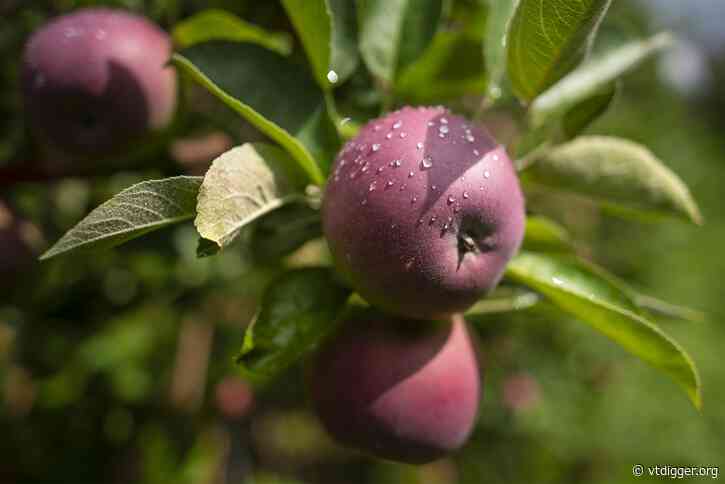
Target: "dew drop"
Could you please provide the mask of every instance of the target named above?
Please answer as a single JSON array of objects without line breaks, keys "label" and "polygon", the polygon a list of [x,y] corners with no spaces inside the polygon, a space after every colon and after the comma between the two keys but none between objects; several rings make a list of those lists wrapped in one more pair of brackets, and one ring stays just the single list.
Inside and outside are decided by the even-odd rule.
[{"label": "dew drop", "polygon": [[361,202],[362,207],[363,206],[367,205],[367,199],[363,199]]},{"label": "dew drop", "polygon": [[419,218],[417,222],[418,226],[419,225],[423,224],[424,221],[423,218]]},{"label": "dew drop", "polygon": [[444,117],[443,116],[440,120],[441,123],[445,125],[446,124],[448,124],[448,119]]},{"label": "dew drop", "polygon": [[449,131],[449,129],[447,125],[441,125],[439,128],[439,132],[443,134],[447,134]]},{"label": "dew drop", "polygon": [[401,160],[397,159],[394,160],[390,162],[390,166],[396,168],[400,167],[402,163]]},{"label": "dew drop", "polygon": [[463,197],[464,199],[468,199],[470,195],[468,195],[470,194],[466,191],[463,192]]},{"label": "dew drop", "polygon": [[497,154],[493,154],[492,156],[492,160],[494,161],[498,161],[499,160],[499,156]]},{"label": "dew drop", "polygon": [[444,232],[448,230],[449,226],[448,222],[447,224],[446,222],[442,227],[442,229]]},{"label": "dew drop", "polygon": [[420,166],[421,164],[421,169],[425,170],[430,168],[433,166],[433,162],[432,157],[428,155],[424,157],[421,161]]},{"label": "dew drop", "polygon": [[383,172],[384,168],[384,166],[381,166],[376,169],[376,174],[379,174]]},{"label": "dew drop", "polygon": [[386,189],[392,187],[394,184],[395,183],[391,180],[388,180],[386,183]]},{"label": "dew drop", "polygon": [[376,152],[380,150],[380,144],[376,143],[371,146],[371,150],[374,152]]},{"label": "dew drop", "polygon": [[422,142],[418,142],[416,145],[416,148],[417,150],[421,150],[423,148],[423,144]]},{"label": "dew drop", "polygon": [[368,171],[369,167],[369,163],[368,162],[364,162],[366,163],[361,167],[361,172],[364,173]]},{"label": "dew drop", "polygon": [[399,190],[399,191],[403,191],[407,188],[406,184],[401,184]]},{"label": "dew drop", "polygon": [[373,131],[377,132],[380,131],[381,127],[380,125],[374,125],[373,127]]},{"label": "dew drop", "polygon": [[395,129],[399,129],[402,125],[402,121],[398,120],[392,125],[392,129],[397,130]]},{"label": "dew drop", "polygon": [[474,148],[473,153],[475,156],[480,156],[480,152],[476,149],[475,150]]},{"label": "dew drop", "polygon": [[455,198],[451,195],[449,195],[447,199],[447,202],[449,205],[454,203],[455,202]]},{"label": "dew drop", "polygon": [[427,125],[429,126],[427,127],[431,127],[435,126],[435,123],[432,121],[428,121]]},{"label": "dew drop", "polygon": [[333,84],[338,82],[339,78],[338,74],[333,70],[329,70],[331,71],[328,71],[327,76],[328,81]]},{"label": "dew drop", "polygon": [[465,138],[468,143],[472,143],[475,142],[475,138],[469,133],[468,132],[465,136]]},{"label": "dew drop", "polygon": [[405,132],[401,132],[399,135],[400,138],[403,139],[407,137],[407,133]]},{"label": "dew drop", "polygon": [[436,191],[437,189],[437,185],[431,185],[431,189],[432,191]]},{"label": "dew drop", "polygon": [[484,186],[480,186],[480,190],[483,191],[485,190]]},{"label": "dew drop", "polygon": [[393,134],[391,133],[393,132],[388,132],[385,137],[385,138],[389,140],[392,139]]},{"label": "dew drop", "polygon": [[484,170],[484,178],[488,179],[490,177],[490,173],[487,169],[485,172]]},{"label": "dew drop", "polygon": [[435,223],[436,219],[436,218],[435,214],[434,216],[431,216],[429,220],[429,224],[431,224]]},{"label": "dew drop", "polygon": [[456,205],[454,208],[454,213],[456,213],[460,212],[461,208],[460,205]]},{"label": "dew drop", "polygon": [[417,198],[418,197],[414,196],[412,197],[411,198],[411,204],[415,204],[417,202]]},{"label": "dew drop", "polygon": [[390,225],[391,230],[392,229],[394,229],[398,226],[394,223]]}]

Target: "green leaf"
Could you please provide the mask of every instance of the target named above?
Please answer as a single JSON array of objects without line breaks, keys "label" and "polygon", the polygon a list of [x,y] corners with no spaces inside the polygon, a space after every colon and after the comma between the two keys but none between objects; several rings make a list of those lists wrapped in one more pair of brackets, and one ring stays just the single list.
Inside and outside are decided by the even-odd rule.
[{"label": "green leaf", "polygon": [[193,45],[213,40],[224,40],[240,42],[250,42],[258,44],[283,55],[288,55],[291,51],[291,40],[288,34],[283,32],[268,32],[262,28],[241,19],[229,12],[217,9],[207,9],[183,20],[175,26],[172,35],[175,44],[183,49]]},{"label": "green leaf", "polygon": [[420,104],[438,102],[461,97],[467,94],[479,94],[485,90],[487,85],[486,71],[481,46],[481,40],[459,31],[444,31],[437,34],[430,46],[417,61],[413,63],[401,73],[395,88],[397,95],[413,103]]},{"label": "green leaf", "polygon": [[[236,238],[243,227],[267,213],[288,203],[302,199],[304,186],[294,172],[295,163],[286,153],[277,147],[261,143],[248,143],[228,151],[215,159],[205,176],[199,192],[195,225],[202,238],[217,244],[219,248],[224,248]],[[205,253],[210,249],[206,246]]]},{"label": "green leaf", "polygon": [[524,250],[534,250],[544,252],[571,252],[573,248],[569,235],[563,227],[554,221],[542,216],[528,216],[526,219],[525,234],[523,244]]},{"label": "green leaf", "polygon": [[568,111],[590,98],[600,96],[604,93],[613,91],[612,83],[625,74],[632,70],[649,57],[671,44],[672,40],[671,36],[665,32],[643,41],[631,42],[601,55],[585,63],[569,74],[538,97],[531,105],[529,113],[531,122],[534,127],[544,125],[554,119],[561,117]]},{"label": "green leaf", "polygon": [[210,42],[193,46],[172,57],[172,62],[179,68],[288,151],[299,163],[314,184],[321,185],[339,146],[339,141],[334,126],[329,118],[323,93],[303,67],[292,63],[278,54],[253,44]]},{"label": "green leaf", "polygon": [[589,125],[606,112],[606,111],[612,103],[618,91],[618,84],[616,82],[607,86],[600,92],[595,94],[573,107],[566,113],[561,121],[561,128],[566,139],[573,139],[585,130]]},{"label": "green leaf", "polygon": [[306,268],[288,272],[272,283],[263,296],[260,310],[255,320],[246,332],[242,349],[236,361],[251,378],[258,381],[265,381],[297,362],[314,350],[322,340],[336,328],[337,317],[351,292],[337,283],[333,271],[321,268]]},{"label": "green leaf", "polygon": [[541,299],[538,293],[529,290],[516,288],[503,288],[499,287],[493,293],[480,300],[466,311],[465,316],[466,320],[489,314],[496,314],[510,312],[521,311],[532,307],[538,303]]},{"label": "green leaf", "polygon": [[252,252],[257,260],[272,263],[278,262],[308,241],[322,236],[321,213],[305,204],[290,204],[277,209],[258,221],[254,229],[252,237]]},{"label": "green leaf", "polygon": [[520,0],[509,29],[507,40],[507,69],[515,94],[524,101],[530,101],[564,76],[580,62],[588,54],[598,27],[612,0]]},{"label": "green leaf", "polygon": [[603,204],[606,209],[616,212],[620,211],[619,207],[634,211],[679,217],[699,224],[701,220],[700,212],[686,185],[645,147],[630,141],[613,137],[595,136],[582,136],[572,141],[542,152],[523,174],[524,182],[542,185],[559,191],[572,193],[591,198]]},{"label": "green leaf", "polygon": [[488,91],[491,98],[496,99],[501,95],[503,78],[506,72],[506,40],[513,16],[518,4],[518,0],[488,0],[489,8],[489,17],[487,23],[484,46],[484,55],[486,62],[486,68],[489,79]]},{"label": "green leaf", "polygon": [[696,408],[701,409],[701,392],[699,375],[691,358],[679,345],[655,325],[638,314],[636,306],[624,292],[602,273],[595,268],[570,256],[559,256],[522,252],[509,263],[507,270],[508,277],[539,292],[564,311],[587,323],[619,344],[631,353],[664,372],[683,388]]},{"label": "green leaf", "polygon": [[670,303],[651,296],[632,291],[632,296],[638,306],[643,309],[651,313],[655,316],[701,323],[706,321],[707,317],[703,312],[686,306]]},{"label": "green leaf", "polygon": [[400,71],[420,56],[432,40],[437,29],[442,13],[442,0],[362,0],[358,3],[360,22],[360,50],[362,57],[369,69],[374,75],[390,84],[394,84]]},{"label": "green leaf", "polygon": [[85,218],[69,231],[45,253],[39,259],[44,260],[71,251],[83,248],[106,248],[115,246],[155,230],[192,218],[195,214],[197,195],[202,181],[202,177],[191,177],[182,176],[141,182],[122,191],[95,209]]},{"label": "green leaf", "polygon": [[220,252],[220,247],[217,243],[199,236],[196,252],[197,258],[203,258],[213,256]]},{"label": "green leaf", "polygon": [[347,0],[281,0],[301,40],[314,71],[318,84],[325,90],[330,89],[333,84],[342,82],[354,71],[358,63],[358,54],[356,42],[356,22],[354,2]]}]

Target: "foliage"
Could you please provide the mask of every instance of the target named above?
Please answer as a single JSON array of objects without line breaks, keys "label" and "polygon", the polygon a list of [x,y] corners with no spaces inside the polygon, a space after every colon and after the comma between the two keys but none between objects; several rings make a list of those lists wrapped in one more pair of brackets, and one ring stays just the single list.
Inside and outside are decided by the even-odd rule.
[{"label": "foliage", "polygon": [[[515,135],[508,148],[517,154],[529,211],[523,250],[510,264],[501,287],[466,313],[482,334],[498,338],[506,332],[492,319],[546,321],[522,340],[531,347],[542,344],[555,349],[572,341],[583,342],[575,357],[587,362],[599,357],[613,367],[644,374],[628,360],[567,325],[568,318],[577,319],[658,370],[682,388],[694,406],[701,409],[703,386],[683,330],[662,325],[664,317],[699,319],[692,311],[640,293],[641,281],[625,282],[611,274],[631,275],[610,244],[626,238],[632,224],[647,222],[635,231],[666,231],[680,221],[702,224],[702,213],[684,179],[692,179],[689,168],[681,179],[670,166],[688,168],[670,150],[642,145],[641,125],[612,130],[617,136],[591,135],[589,127],[613,105],[634,69],[674,43],[670,34],[662,33],[590,51],[610,6],[610,1],[530,0],[508,1],[390,1],[282,0],[275,13],[287,13],[289,27],[272,22],[252,7],[197,9],[172,27],[177,50],[170,61],[186,83],[188,100],[206,90],[223,111],[213,114],[225,124],[231,112],[257,133],[248,140],[229,127],[239,145],[210,157],[203,176],[179,176],[164,167],[132,180],[120,176],[86,191],[86,203],[65,203],[61,187],[43,196],[17,192],[18,204],[54,220],[55,231],[80,218],[93,204],[106,199],[45,252],[44,282],[29,299],[48,300],[47,318],[69,322],[68,307],[88,304],[83,322],[103,312],[79,293],[65,303],[48,294],[69,294],[79,280],[115,295],[123,308],[152,295],[165,301],[130,312],[97,331],[65,361],[62,344],[55,352],[39,390],[52,409],[76,400],[87,386],[107,380],[124,405],[104,421],[104,432],[121,442],[129,431],[127,406],[147,399],[152,387],[148,375],[170,363],[150,349],[170,344],[169,333],[185,326],[166,305],[192,306],[210,298],[195,343],[204,347],[203,326],[226,317],[215,301],[238,298],[236,313],[256,314],[239,347],[238,328],[215,330],[230,336],[226,357],[235,354],[243,376],[281,393],[307,356],[335,329],[339,314],[360,301],[327,265],[318,209],[333,158],[345,139],[372,116],[406,103],[447,102],[469,117],[487,119],[491,113],[506,113],[515,124]],[[191,482],[211,474],[230,444],[207,427],[188,449],[175,448],[174,440],[149,420],[141,420],[149,459],[160,467],[146,469],[145,481],[161,481],[173,471],[179,480]],[[556,360],[556,351],[540,350],[525,365],[540,357],[548,382],[575,376],[568,362]],[[618,236],[569,230],[570,218],[590,220],[619,232]],[[480,438],[497,433],[485,416],[470,448],[457,459],[467,464],[473,452],[482,453]],[[148,247],[138,254],[139,240],[114,252],[98,251],[87,261],[88,250],[116,246],[147,235]],[[375,468],[381,482],[395,482],[399,475],[382,465]],[[477,482],[477,466],[466,464],[462,479]],[[38,207],[51,197],[60,204],[56,215]],[[208,363],[216,375],[228,373],[229,358],[221,363]],[[585,397],[573,394],[569,418],[584,418],[573,410]],[[527,425],[553,431],[541,414]],[[55,339],[55,328],[34,328],[43,338]],[[529,451],[547,462],[555,457],[534,446]],[[194,398],[181,396],[175,402],[182,410]],[[549,209],[563,206],[570,216],[558,217]],[[578,381],[548,390],[569,391]],[[201,116],[187,122],[209,125]],[[195,230],[180,223],[194,219]],[[425,479],[410,473],[407,482]],[[624,390],[608,399],[628,397]]]},{"label": "foliage", "polygon": [[[332,101],[311,84],[302,68],[259,45],[212,41],[191,46],[175,56],[175,65],[280,143],[292,159],[271,147],[245,145],[220,156],[208,171],[200,190],[195,224],[201,236],[223,248],[236,238],[243,227],[281,205],[304,198],[303,185],[291,189],[301,175],[290,175],[294,158],[311,183],[320,184],[330,165],[336,135],[324,126],[333,122],[327,113]],[[508,55],[507,72],[515,93],[524,101],[531,101],[532,130],[551,122],[556,113],[565,113],[591,98],[664,42],[659,39],[621,48],[568,74],[586,57],[600,23],[609,6],[609,1],[573,2],[555,1],[545,9],[543,0],[522,0],[515,8],[504,32]],[[551,145],[528,159],[524,180],[553,190],[572,191],[614,206],[622,204],[632,210],[651,210],[672,213],[699,222],[699,211],[683,183],[646,150],[624,140],[583,137],[562,145]],[[565,311],[582,318],[683,385],[696,406],[700,406],[699,379],[690,357],[650,322],[633,312],[633,306],[604,301],[604,313],[596,305],[582,306],[578,298],[590,294],[594,286],[609,287],[597,270],[586,273],[586,277],[569,277],[547,265],[524,263],[537,260],[535,255],[521,255],[508,271],[513,281],[529,286],[549,298]],[[442,20],[442,3],[433,1],[414,6],[406,2],[360,2],[360,51],[371,74],[395,86],[402,70],[413,61],[420,66],[416,76],[428,82],[401,81],[404,90],[415,93],[416,87],[423,90],[440,68],[438,55],[422,55]],[[350,5],[317,1],[303,7],[292,0],[284,4],[302,41],[318,83],[324,91],[350,75],[355,67],[355,56],[340,55],[351,50],[353,30],[347,30]],[[88,220],[68,234],[46,257],[72,249],[78,231],[90,229]],[[92,231],[112,237],[117,231],[92,220]],[[462,80],[443,92],[470,93],[471,87]],[[228,21],[219,15],[206,17],[205,30]],[[247,337],[243,354],[256,350],[255,339]],[[301,315],[276,324],[303,325]],[[445,70],[445,75],[465,79],[467,72]],[[277,344],[298,345],[293,339]],[[485,35],[479,35],[481,53]],[[84,235],[84,245],[94,241]],[[588,110],[591,117],[601,110]],[[334,319],[334,311],[326,316]]]}]

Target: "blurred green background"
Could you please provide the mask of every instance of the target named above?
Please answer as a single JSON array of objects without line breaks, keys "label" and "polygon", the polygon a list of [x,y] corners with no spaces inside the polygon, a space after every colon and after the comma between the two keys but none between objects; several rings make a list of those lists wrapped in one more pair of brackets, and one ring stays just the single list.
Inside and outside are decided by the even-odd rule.
[{"label": "blurred green background", "polygon": [[[603,26],[599,42],[646,35],[663,27],[676,31],[682,42],[629,77],[608,112],[588,132],[623,136],[647,145],[690,185],[707,221],[701,228],[680,223],[642,224],[602,216],[594,207],[563,203],[537,208],[564,223],[579,241],[579,250],[649,294],[704,312],[702,322],[659,321],[693,356],[703,379],[704,411],[699,415],[673,383],[586,326],[535,310],[477,321],[486,368],[484,398],[476,431],[467,446],[451,458],[418,468],[376,461],[331,444],[306,406],[299,367],[265,388],[253,388],[238,377],[232,362],[264,284],[285,266],[316,262],[319,243],[310,243],[287,260],[260,263],[242,243],[214,258],[196,259],[197,236],[191,223],[159,232],[116,249],[19,266],[23,250],[0,239],[0,483],[431,483],[614,483],[663,479],[631,476],[634,464],[725,466],[725,371],[722,367],[725,259],[719,254],[725,243],[722,181],[725,177],[725,39],[720,26],[725,16],[725,4],[719,0],[615,2]],[[187,92],[189,107],[173,144],[131,168],[109,174],[0,187],[0,229],[14,225],[37,255],[94,207],[134,181],[183,173],[202,173],[208,161],[231,144],[260,136],[199,91]],[[17,78],[19,60],[26,37],[49,17],[86,5],[121,6],[148,15],[169,31],[177,21],[208,7],[221,7],[270,30],[292,31],[279,5],[274,1],[190,0],[44,1],[0,0],[0,165],[28,152]],[[502,113],[493,113],[489,121],[505,138],[507,121]]]}]

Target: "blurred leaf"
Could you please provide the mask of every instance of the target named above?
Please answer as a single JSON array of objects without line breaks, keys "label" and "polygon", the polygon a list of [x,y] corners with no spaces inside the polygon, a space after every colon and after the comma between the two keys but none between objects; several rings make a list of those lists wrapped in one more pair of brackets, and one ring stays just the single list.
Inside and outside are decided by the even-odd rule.
[{"label": "blurred leaf", "polygon": [[587,100],[601,95],[612,90],[612,83],[621,76],[632,70],[645,60],[660,50],[671,44],[672,40],[670,35],[665,32],[643,41],[630,42],[583,64],[539,96],[531,105],[529,116],[534,127],[543,125],[563,115]]},{"label": "blurred leaf", "polygon": [[697,223],[701,222],[700,212],[686,185],[646,148],[631,141],[612,137],[585,136],[542,152],[523,174],[525,182],[531,182],[564,192],[568,192],[592,198],[608,207],[621,206],[630,210],[674,216]]},{"label": "blurred leaf", "polygon": [[482,46],[485,38],[489,15],[489,9],[488,0],[466,0],[462,1],[444,1],[443,6],[444,28],[458,32],[462,32],[471,37],[475,37],[480,40]]},{"label": "blurred leaf", "polygon": [[278,54],[256,45],[224,42],[211,42],[193,46],[172,58],[174,64],[230,107],[283,147],[298,161],[313,183],[322,184],[330,164],[339,146],[339,139],[327,113],[324,95],[303,67],[292,63]]},{"label": "blurred leaf", "polygon": [[200,433],[191,449],[187,453],[174,481],[182,483],[209,483],[217,481],[221,469],[225,466],[228,456],[229,436],[220,429],[215,427],[209,427]]},{"label": "blurred leaf", "polygon": [[287,477],[281,477],[274,474],[261,472],[253,475],[252,483],[259,484],[305,484],[304,482],[293,478]]},{"label": "blurred leaf", "polygon": [[657,316],[694,322],[706,322],[706,315],[701,311],[685,306],[670,303],[654,297],[636,292],[633,292],[632,296],[636,303],[639,307],[648,311]]},{"label": "blurred leaf", "polygon": [[581,61],[588,53],[599,25],[612,0],[520,0],[509,29],[507,40],[507,69],[515,94],[524,101],[530,101],[565,75]]},{"label": "blurred leaf", "polygon": [[85,218],[69,231],[39,259],[44,260],[72,250],[83,248],[106,248],[115,246],[150,232],[194,217],[196,210],[196,198],[203,178],[181,176],[164,179],[141,182],[122,191],[106,202],[95,209]]},{"label": "blurred leaf", "polygon": [[[358,63],[358,54],[356,42],[356,28],[355,3],[349,0],[281,0],[301,40],[311,64],[319,85],[326,90],[336,83],[343,82],[355,69]],[[332,79],[327,76],[330,71],[334,71],[336,77]]]},{"label": "blurred leaf", "polygon": [[320,342],[336,327],[336,319],[350,293],[348,289],[341,286],[336,282],[334,273],[328,269],[318,268],[307,268],[287,272],[271,284],[263,296],[260,310],[255,320],[246,332],[242,349],[236,360],[250,377],[258,381],[265,381],[301,359],[315,349]]},{"label": "blurred leaf", "polygon": [[304,197],[303,189],[304,185],[294,171],[295,163],[284,151],[274,146],[261,143],[247,143],[230,150],[215,159],[205,176],[199,192],[195,225],[201,237],[217,244],[220,248],[224,248],[235,239],[243,227],[269,212],[285,204]]},{"label": "blurred leaf", "polygon": [[634,287],[626,280],[609,275],[622,289],[626,291],[637,307],[651,315],[665,318],[682,320],[701,323],[706,321],[706,315],[701,311],[685,306],[671,303],[649,295],[642,293],[639,289]]},{"label": "blurred leaf", "polygon": [[273,211],[259,221],[255,226],[252,238],[252,252],[257,260],[268,262],[278,262],[284,257],[300,247],[309,240],[322,236],[321,216],[319,211],[311,208],[305,204],[290,204]]},{"label": "blurred leaf", "polygon": [[699,375],[691,358],[682,348],[659,328],[639,315],[633,302],[621,289],[594,267],[570,256],[559,256],[522,252],[509,263],[507,270],[508,277],[541,293],[562,310],[589,324],[638,357],[666,373],[683,388],[696,408],[701,409],[701,392]]},{"label": "blurred leaf", "polygon": [[437,33],[431,45],[418,60],[409,65],[401,74],[395,88],[398,95],[412,102],[420,104],[447,100],[460,97],[467,94],[479,94],[486,89],[487,83],[481,40],[472,37],[464,32],[445,31]]},{"label": "blurred leaf", "polygon": [[393,85],[402,69],[420,57],[432,40],[437,29],[442,13],[442,0],[362,0],[358,3],[360,23],[360,52],[371,73]]},{"label": "blurred leaf", "polygon": [[467,320],[472,317],[483,315],[525,310],[537,304],[541,298],[537,293],[523,289],[511,289],[499,287],[492,293],[479,301],[466,311],[465,316]]},{"label": "blurred leaf", "polygon": [[571,252],[573,248],[567,232],[562,226],[552,220],[542,216],[527,216],[526,221],[525,234],[522,247],[526,250],[534,250],[544,252]]},{"label": "blurred leaf", "polygon": [[573,107],[565,114],[562,120],[562,131],[567,139],[572,139],[576,137],[607,110],[613,101],[618,90],[618,84],[614,83],[607,86],[599,93],[593,94],[592,96]]},{"label": "blurred leaf", "polygon": [[249,23],[229,12],[217,9],[207,9],[183,20],[174,27],[172,35],[174,42],[178,47],[185,48],[201,43],[213,40],[223,40],[241,42],[252,42],[287,56],[291,51],[291,40],[288,34],[283,32],[269,32],[253,24]]},{"label": "blurred leaf", "polygon": [[484,47],[484,53],[486,64],[486,68],[489,80],[489,87],[488,85],[489,96],[495,99],[499,97],[502,87],[502,81],[506,72],[506,39],[511,22],[519,0],[487,0],[489,7],[489,17],[487,23]]}]

